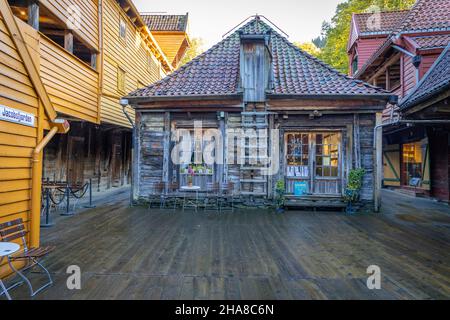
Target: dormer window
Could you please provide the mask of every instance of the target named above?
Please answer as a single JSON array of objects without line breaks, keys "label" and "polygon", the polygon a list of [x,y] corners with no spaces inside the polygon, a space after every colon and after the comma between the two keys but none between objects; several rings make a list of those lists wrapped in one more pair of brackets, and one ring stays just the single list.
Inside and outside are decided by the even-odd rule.
[{"label": "dormer window", "polygon": [[355,75],[357,73],[358,69],[358,55],[355,55],[352,61],[352,75]]}]

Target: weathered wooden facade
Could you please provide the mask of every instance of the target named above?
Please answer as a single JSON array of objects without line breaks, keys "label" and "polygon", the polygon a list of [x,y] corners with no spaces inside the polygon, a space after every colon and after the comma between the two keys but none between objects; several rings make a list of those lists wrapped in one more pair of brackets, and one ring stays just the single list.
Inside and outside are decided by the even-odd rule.
[{"label": "weathered wooden facade", "polygon": [[[351,33],[348,47],[349,51],[350,72],[354,77],[381,87],[398,96],[400,101],[406,98],[419,84],[450,41],[450,0],[418,0],[411,10],[389,12],[358,14],[353,16]],[[435,171],[440,172],[433,159],[440,154],[433,155],[429,133],[429,124],[421,123],[397,123],[404,116],[394,104],[386,108],[383,113],[383,121],[386,125],[383,130],[384,142],[383,152],[384,172],[383,184],[387,187],[399,187],[405,192],[420,195],[430,195],[442,200],[449,201],[432,190],[432,177],[440,176]]]},{"label": "weathered wooden facade", "polygon": [[364,168],[366,172],[361,195],[362,200],[373,203],[376,197],[375,175],[376,171],[376,155],[373,145],[382,141],[374,136],[374,127],[381,123],[381,113],[392,96],[380,89],[341,74],[296,47],[281,36],[257,15],[251,21],[187,65],[155,84],[135,92],[126,97],[136,112],[137,138],[137,150],[134,162],[134,199],[147,198],[156,184],[175,184],[181,187],[187,185],[188,168],[195,171],[193,183],[204,190],[208,183],[233,183],[235,195],[244,199],[273,198],[278,180],[285,182],[289,199],[298,205],[312,206],[308,199],[322,199],[321,205],[330,199],[340,199],[344,192],[349,171],[354,168]]}]

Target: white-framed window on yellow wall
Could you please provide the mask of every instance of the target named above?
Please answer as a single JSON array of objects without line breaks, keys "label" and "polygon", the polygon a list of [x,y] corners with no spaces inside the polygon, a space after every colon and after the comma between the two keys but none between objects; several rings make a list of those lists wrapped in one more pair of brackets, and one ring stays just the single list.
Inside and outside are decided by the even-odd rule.
[{"label": "white-framed window on yellow wall", "polygon": [[119,67],[118,66],[117,79],[117,87],[119,92],[124,93],[125,93],[126,89],[126,72],[122,69]]},{"label": "white-framed window on yellow wall", "polygon": [[126,41],[126,39],[127,27],[126,22],[123,17],[120,17],[119,28],[119,37],[125,41]]}]

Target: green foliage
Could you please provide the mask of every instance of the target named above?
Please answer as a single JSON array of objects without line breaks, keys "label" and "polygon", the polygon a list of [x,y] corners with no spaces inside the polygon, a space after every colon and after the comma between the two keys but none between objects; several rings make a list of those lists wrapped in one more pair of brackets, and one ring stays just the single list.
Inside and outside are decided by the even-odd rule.
[{"label": "green foliage", "polygon": [[203,39],[199,38],[194,38],[189,42],[191,42],[191,46],[190,46],[182,60],[181,65],[183,65],[189,62],[202,53],[203,53],[203,46],[204,44]]},{"label": "green foliage", "polygon": [[351,190],[355,190],[359,191],[361,189],[363,181],[363,178],[366,172],[365,169],[360,168],[362,169],[353,169],[349,172],[348,183],[347,188]]},{"label": "green foliage", "polygon": [[294,42],[294,45],[313,56],[318,57],[320,53],[321,50],[313,43],[311,42],[306,42],[302,43]]},{"label": "green foliage", "polygon": [[359,193],[362,187],[363,179],[364,176],[366,172],[365,169],[352,169],[349,173],[348,182],[347,187],[345,191],[344,200],[348,203],[354,203],[358,201],[359,197]]},{"label": "green foliage", "polygon": [[381,11],[407,9],[411,7],[415,2],[415,0],[348,0],[337,6],[335,15],[330,22],[324,22],[322,26],[322,37],[313,40],[318,44],[324,44],[318,57],[342,73],[348,73],[347,45],[349,37],[352,14],[366,12],[372,6],[377,6]]},{"label": "green foliage", "polygon": [[277,209],[281,209],[284,205],[285,201],[285,184],[284,180],[278,180],[276,184],[276,190],[275,188],[276,195],[275,204]]}]

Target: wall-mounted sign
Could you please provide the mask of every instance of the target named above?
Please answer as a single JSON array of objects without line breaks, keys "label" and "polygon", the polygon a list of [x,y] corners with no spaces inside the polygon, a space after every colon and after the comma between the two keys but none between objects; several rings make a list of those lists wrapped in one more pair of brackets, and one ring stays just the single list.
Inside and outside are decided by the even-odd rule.
[{"label": "wall-mounted sign", "polygon": [[32,114],[24,112],[20,110],[7,107],[3,105],[0,105],[0,120],[3,120],[29,126],[34,127],[35,123],[35,116]]}]

